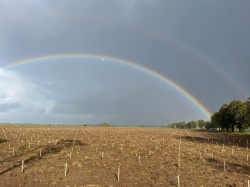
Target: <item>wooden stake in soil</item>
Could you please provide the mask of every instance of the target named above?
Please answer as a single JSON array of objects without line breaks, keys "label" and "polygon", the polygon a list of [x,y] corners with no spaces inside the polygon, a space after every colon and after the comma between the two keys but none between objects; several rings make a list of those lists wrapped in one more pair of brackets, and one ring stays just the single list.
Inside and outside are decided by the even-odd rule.
[{"label": "wooden stake in soil", "polygon": [[119,183],[120,180],[120,163],[118,166],[117,179]]},{"label": "wooden stake in soil", "polygon": [[141,166],[140,155],[139,153],[138,160],[140,166]]},{"label": "wooden stake in soil", "polygon": [[70,156],[69,154],[71,160],[72,156],[72,152],[70,150]]},{"label": "wooden stake in soil", "polygon": [[15,154],[15,150],[13,146],[12,154],[14,157]]},{"label": "wooden stake in soil", "polygon": [[67,175],[68,167],[66,162],[65,167],[65,178]]},{"label": "wooden stake in soil", "polygon": [[250,180],[248,180],[248,187],[250,187]]},{"label": "wooden stake in soil", "polygon": [[178,184],[177,186],[180,187],[180,180],[179,175],[177,176]]},{"label": "wooden stake in soil", "polygon": [[24,170],[24,161],[22,161],[21,171],[23,174]]},{"label": "wooden stake in soil", "polygon": [[101,155],[101,159],[105,158],[104,157],[104,152],[102,152]]}]

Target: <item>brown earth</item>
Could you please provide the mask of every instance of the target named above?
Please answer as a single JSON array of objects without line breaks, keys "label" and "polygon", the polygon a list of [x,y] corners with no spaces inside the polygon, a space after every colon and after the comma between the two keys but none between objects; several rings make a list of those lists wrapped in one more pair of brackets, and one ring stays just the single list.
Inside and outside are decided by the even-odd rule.
[{"label": "brown earth", "polygon": [[[179,186],[247,186],[250,175],[250,166],[247,160],[248,154],[248,146],[249,136],[229,133],[169,129],[157,128],[115,128],[81,127],[40,127],[36,126],[32,127],[15,127],[5,126],[0,129],[0,186],[6,187],[9,186],[33,186],[41,187],[48,186],[85,186],[92,187],[105,186],[109,187],[122,186],[178,186],[178,175],[179,177]],[[24,164],[22,173],[22,160]],[[65,174],[66,164],[67,162],[67,169]]]}]

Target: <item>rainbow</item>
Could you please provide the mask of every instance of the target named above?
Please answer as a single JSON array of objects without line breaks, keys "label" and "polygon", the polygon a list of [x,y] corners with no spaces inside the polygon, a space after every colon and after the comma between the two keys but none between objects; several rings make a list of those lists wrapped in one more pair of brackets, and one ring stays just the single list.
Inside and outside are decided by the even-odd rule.
[{"label": "rainbow", "polygon": [[11,68],[16,67],[27,64],[36,62],[43,61],[58,59],[66,59],[73,58],[78,59],[82,58],[87,59],[100,59],[100,61],[109,61],[115,63],[121,64],[138,70],[150,75],[153,77],[166,83],[177,90],[182,96],[190,101],[197,109],[201,111],[205,118],[208,120],[210,119],[211,115],[210,111],[203,105],[193,96],[187,91],[179,85],[170,79],[144,66],[134,63],[130,61],[119,58],[117,58],[109,56],[97,54],[55,54],[53,55],[41,56],[39,57],[31,58],[14,62],[3,66],[3,68]]},{"label": "rainbow", "polygon": [[164,41],[185,52],[186,52],[197,60],[210,68],[217,74],[225,80],[229,85],[233,86],[233,88],[239,92],[243,98],[248,98],[249,94],[249,92],[241,86],[239,82],[227,73],[223,68],[219,67],[218,63],[215,62],[210,60],[206,55],[197,49],[180,41],[172,36],[170,37],[165,34],[166,33],[163,34],[154,30],[150,28],[147,28],[136,25],[130,25],[131,28],[141,33],[148,35],[148,37],[153,37],[160,41]]}]

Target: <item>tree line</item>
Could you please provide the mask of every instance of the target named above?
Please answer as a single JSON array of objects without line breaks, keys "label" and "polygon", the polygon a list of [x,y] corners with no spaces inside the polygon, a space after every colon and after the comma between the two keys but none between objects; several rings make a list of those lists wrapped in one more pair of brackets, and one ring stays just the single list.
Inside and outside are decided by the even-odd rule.
[{"label": "tree line", "polygon": [[249,99],[244,102],[237,100],[235,100],[228,104],[228,103],[223,104],[218,111],[214,112],[211,117],[211,121],[197,120],[198,121],[183,122],[171,123],[167,125],[167,127],[172,128],[189,129],[193,129],[197,128],[202,129],[202,128],[211,129],[216,129],[230,131],[234,132],[236,129],[240,131],[241,132],[250,127],[250,96]]},{"label": "tree line", "polygon": [[240,132],[246,129],[250,126],[250,98],[244,102],[237,100],[235,100],[228,104],[227,103],[223,104],[219,110],[214,113],[211,117],[211,122],[216,125],[219,129],[234,132],[237,128]]},{"label": "tree line", "polygon": [[208,121],[205,121],[201,119],[200,120],[187,122],[181,122],[171,123],[167,125],[167,127],[172,128],[187,129],[198,129],[196,128],[202,129],[204,128],[212,122]]}]

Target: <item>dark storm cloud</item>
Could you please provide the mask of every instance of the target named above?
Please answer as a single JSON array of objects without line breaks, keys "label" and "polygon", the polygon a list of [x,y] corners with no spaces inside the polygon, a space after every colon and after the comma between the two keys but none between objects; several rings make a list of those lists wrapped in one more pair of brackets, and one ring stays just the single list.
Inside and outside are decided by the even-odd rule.
[{"label": "dark storm cloud", "polygon": [[[7,15],[3,21],[2,38],[8,46],[8,50],[15,51],[15,54],[22,57],[26,53],[28,57],[40,54],[53,53],[80,52],[86,52],[110,54],[117,54],[117,56],[131,56],[132,59],[147,50],[147,46],[151,45],[148,35],[144,36],[143,29],[137,28],[137,21],[140,19],[147,20],[143,17],[147,11],[146,7],[150,8],[151,3],[144,1],[140,3],[137,1],[129,1],[125,3],[110,1],[106,2],[100,1],[96,2],[90,1],[78,2],[78,6],[74,3],[59,3],[47,2],[47,7],[31,6],[24,7],[17,12],[22,14],[11,19]],[[28,13],[24,10],[28,8]],[[142,3],[146,6],[141,7]],[[140,60],[144,61],[145,59]]]},{"label": "dark storm cloud", "polygon": [[[121,125],[132,124],[129,122],[133,121],[138,124],[164,124],[164,120],[166,120],[167,116],[166,112],[170,111],[169,107],[164,106],[163,103],[169,103],[165,101],[160,102],[153,98],[143,92],[138,93],[138,90],[137,93],[124,93],[121,95],[116,95],[120,93],[97,93],[88,97],[82,98],[77,98],[59,101],[51,111],[56,114],[73,115],[71,114],[77,115],[82,114],[89,115],[93,115],[97,119],[107,119],[114,124]],[[109,116],[113,116],[110,120]]]},{"label": "dark storm cloud", "polygon": [[[112,79],[103,77],[104,80],[99,82],[97,87],[93,90],[85,90],[85,93],[82,93],[82,95],[77,94],[73,97],[70,97],[63,100],[59,100],[55,106],[52,111],[56,113],[73,114],[90,114],[99,115],[118,114],[122,115],[124,113],[135,113],[146,112],[140,109],[142,108],[150,110],[150,106],[157,105],[156,97],[162,97],[162,95],[168,95],[166,94],[163,86],[161,89],[151,83],[153,81],[143,81],[137,78],[139,77],[132,74],[131,73],[130,77],[124,78],[116,77],[121,80],[120,84],[114,83]],[[113,86],[109,85],[108,81],[115,85]],[[132,80],[136,78],[138,80]]]},{"label": "dark storm cloud", "polygon": [[[156,1],[148,0],[130,0],[122,1],[118,0],[54,1],[44,1],[38,0],[17,2],[13,0],[0,1],[0,66],[17,60],[60,53],[77,53],[102,54],[130,60],[140,65],[145,66],[171,79],[185,89],[202,103],[212,112],[216,110],[224,103],[236,99],[246,100],[249,93],[249,68],[250,29],[249,20],[250,14],[248,1],[215,1],[196,1],[192,0],[185,2],[160,0]],[[19,71],[26,75],[26,79],[20,74],[21,86],[14,85],[8,88],[7,96],[28,106],[25,110],[35,113],[46,114],[48,119],[56,120],[56,115],[60,115],[61,120],[72,121],[92,120],[92,114],[101,121],[106,119],[115,123],[123,122],[148,123],[158,119],[161,123],[178,120],[180,115],[187,120],[196,115],[193,111],[188,114],[182,108],[183,100],[176,97],[176,91],[172,90],[173,95],[171,101],[167,100],[161,89],[162,85],[154,86],[135,81],[132,85],[133,80],[126,80],[131,72],[123,70],[127,75],[118,79],[112,78],[123,72],[110,65],[106,67],[99,64],[92,68],[75,64],[72,58],[57,65],[52,65],[53,61],[45,61],[36,66],[29,65],[16,68],[15,71]],[[2,110],[7,110],[8,106],[3,106]],[[23,91],[30,94],[19,94]],[[82,113],[88,115],[81,118]],[[21,88],[15,92],[16,87]],[[3,83],[1,87],[5,87],[4,81]],[[53,113],[49,116],[51,109]]]}]

